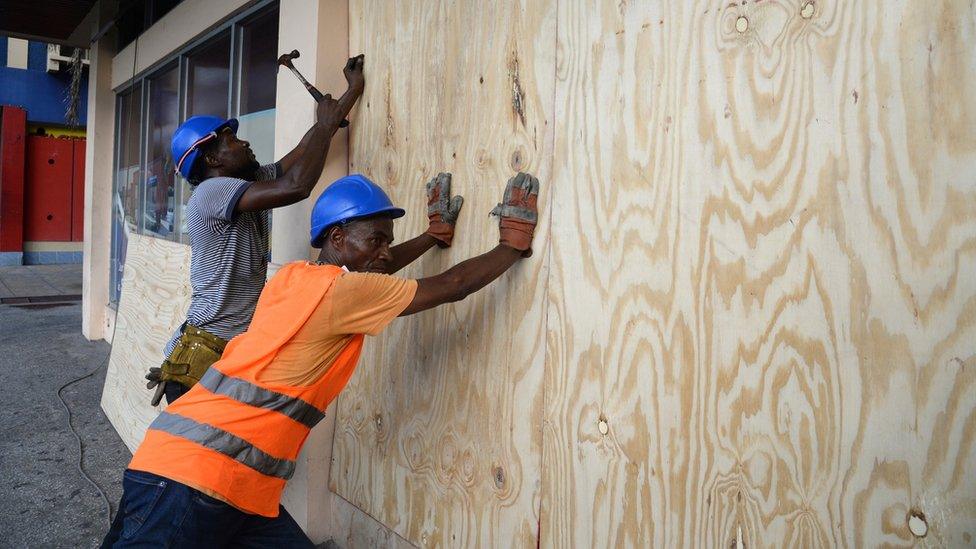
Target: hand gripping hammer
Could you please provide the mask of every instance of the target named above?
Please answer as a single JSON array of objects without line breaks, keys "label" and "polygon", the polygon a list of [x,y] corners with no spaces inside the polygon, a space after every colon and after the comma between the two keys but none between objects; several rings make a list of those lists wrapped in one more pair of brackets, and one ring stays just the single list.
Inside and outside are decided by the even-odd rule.
[{"label": "hand gripping hammer", "polygon": [[[279,66],[284,66],[288,68],[304,86],[312,96],[315,101],[319,102],[324,98],[323,94],[302,75],[294,66],[292,62],[293,59],[300,57],[299,50],[293,50],[292,52],[281,55],[278,59]],[[349,121],[344,119],[338,127],[345,127],[349,125]]]}]

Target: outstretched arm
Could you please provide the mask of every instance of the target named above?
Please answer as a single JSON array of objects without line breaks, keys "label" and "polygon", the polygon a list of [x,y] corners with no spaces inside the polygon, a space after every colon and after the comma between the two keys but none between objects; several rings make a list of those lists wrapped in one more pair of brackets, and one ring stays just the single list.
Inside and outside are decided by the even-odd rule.
[{"label": "outstretched arm", "polygon": [[426,252],[437,245],[439,241],[426,232],[417,237],[390,248],[390,253],[393,259],[389,266],[388,274],[393,274],[397,272],[414,261]]},{"label": "outstretched arm", "polygon": [[327,94],[318,104],[316,110],[316,122],[303,138],[298,146],[281,160],[282,176],[274,181],[253,182],[242,195],[235,208],[235,212],[258,211],[294,204],[308,197],[321,174],[330,147],[331,139],[364,91],[363,55],[349,59],[344,70],[349,86],[345,93],[337,101]]},{"label": "outstretched arm", "polygon": [[483,287],[500,276],[520,259],[531,255],[531,243],[537,221],[537,199],[539,187],[538,180],[531,175],[520,173],[508,181],[503,200],[491,213],[499,216],[500,244],[491,251],[458,264],[439,275],[418,280],[418,287],[414,298],[400,316],[413,314],[445,303],[459,301]]},{"label": "outstretched arm", "polygon": [[424,253],[436,245],[442,248],[450,247],[453,238],[455,226],[464,199],[460,196],[451,196],[451,185],[452,177],[450,173],[441,173],[429,181],[426,186],[428,205],[429,228],[425,233],[390,249],[391,256],[393,257],[388,274],[392,274],[398,271],[418,258]]},{"label": "outstretched arm", "polygon": [[500,276],[522,257],[522,251],[500,244],[496,248],[486,253],[458,264],[441,274],[433,277],[418,280],[418,287],[414,298],[400,316],[407,316],[446,303],[459,301],[482,288]]}]

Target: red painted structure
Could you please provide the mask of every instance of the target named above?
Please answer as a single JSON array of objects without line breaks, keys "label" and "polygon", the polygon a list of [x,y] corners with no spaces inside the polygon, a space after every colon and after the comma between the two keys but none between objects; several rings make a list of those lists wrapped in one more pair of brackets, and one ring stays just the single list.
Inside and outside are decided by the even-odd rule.
[{"label": "red painted structure", "polygon": [[0,110],[0,252],[23,252],[24,188],[26,114],[25,110],[15,107],[3,106]]},{"label": "red painted structure", "polygon": [[[85,139],[27,135],[25,109],[4,105],[0,109],[0,254],[13,253],[15,265],[22,260],[17,258],[24,252],[24,241],[47,242],[83,242],[84,208]],[[12,258],[0,256],[0,261],[9,262]]]},{"label": "red painted structure", "polygon": [[83,242],[84,212],[85,157],[86,140],[80,139],[72,140],[73,146],[72,200],[72,217],[71,240],[77,242]]},{"label": "red painted structure", "polygon": [[24,239],[28,241],[71,241],[72,213],[72,176],[74,167],[73,146],[72,140],[28,135],[25,186]]}]

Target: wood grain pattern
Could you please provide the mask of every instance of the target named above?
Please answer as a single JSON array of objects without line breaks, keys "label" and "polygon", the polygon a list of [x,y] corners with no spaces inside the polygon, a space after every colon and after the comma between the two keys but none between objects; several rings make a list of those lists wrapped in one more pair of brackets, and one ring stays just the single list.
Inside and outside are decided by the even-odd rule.
[{"label": "wood grain pattern", "polygon": [[134,451],[141,442],[149,424],[165,406],[165,397],[157,408],[150,405],[152,391],[147,390],[144,377],[150,367],[159,365],[162,361],[165,344],[184,320],[191,296],[189,280],[190,250],[188,246],[138,234],[129,234],[120,300],[117,313],[114,339],[101,400],[102,408],[130,451]]},{"label": "wood grain pattern", "polygon": [[[540,469],[547,228],[542,227],[533,259],[521,263],[489,287],[465,301],[394,322],[380,337],[369,338],[356,375],[340,397],[331,474],[332,489],[413,543],[425,546],[532,546],[537,538]],[[454,173],[454,190],[466,198],[454,244],[450,251],[433,251],[402,274],[409,277],[429,276],[497,244],[497,223],[486,215],[500,199],[506,180],[519,170],[530,171],[546,181],[551,180],[552,99],[554,79],[555,12],[553,2],[404,2],[354,1],[350,3],[350,52],[366,54],[368,86],[351,126],[350,172],[363,172],[385,187],[395,201],[410,213],[396,225],[397,239],[409,238],[427,227],[424,184],[440,170]]]},{"label": "wood grain pattern", "polygon": [[[964,546],[976,536],[976,190],[976,17],[972,1],[913,2],[772,0],[744,2],[559,2],[553,188],[541,522],[542,546],[581,547],[804,546]],[[917,539],[907,525],[910,514],[925,514],[927,535]]]}]

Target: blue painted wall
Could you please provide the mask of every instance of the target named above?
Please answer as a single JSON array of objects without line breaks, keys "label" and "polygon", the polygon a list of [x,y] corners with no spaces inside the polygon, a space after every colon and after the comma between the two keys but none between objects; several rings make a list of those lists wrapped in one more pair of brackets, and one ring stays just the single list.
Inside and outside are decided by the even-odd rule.
[{"label": "blue painted wall", "polygon": [[[31,41],[28,47],[28,70],[6,67],[7,47],[7,38],[0,36],[0,105],[12,105],[26,109],[28,122],[66,125],[65,114],[67,106],[70,81],[70,73],[47,74],[46,69],[46,43]],[[86,125],[88,86],[88,75],[87,70],[82,75],[80,96],[78,109],[80,124]]]}]

